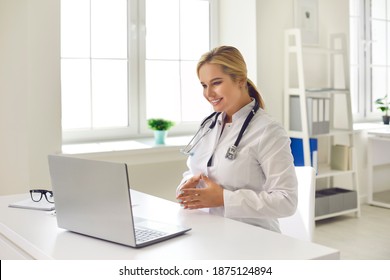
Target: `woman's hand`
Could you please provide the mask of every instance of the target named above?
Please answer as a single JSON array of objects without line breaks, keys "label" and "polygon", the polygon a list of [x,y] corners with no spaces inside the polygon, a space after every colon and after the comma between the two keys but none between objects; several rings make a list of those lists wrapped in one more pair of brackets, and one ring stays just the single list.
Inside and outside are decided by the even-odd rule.
[{"label": "woman's hand", "polygon": [[[186,209],[195,209],[215,207],[219,207],[224,205],[223,196],[223,188],[219,185],[210,179],[206,176],[202,175],[198,175],[193,177],[181,186],[180,192],[177,198],[180,204]],[[207,187],[201,188],[196,188],[196,186],[202,179]]]}]

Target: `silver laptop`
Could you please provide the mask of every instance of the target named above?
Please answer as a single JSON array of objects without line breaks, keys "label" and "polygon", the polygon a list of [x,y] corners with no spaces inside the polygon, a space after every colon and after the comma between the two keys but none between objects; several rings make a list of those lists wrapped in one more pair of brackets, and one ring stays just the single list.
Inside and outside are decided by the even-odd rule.
[{"label": "silver laptop", "polygon": [[132,205],[127,165],[123,163],[117,163],[83,159],[57,155],[48,155],[50,173],[54,195],[57,223],[59,227],[67,230],[133,247],[142,247],[186,233],[190,228],[178,225],[170,225],[153,221],[149,221],[142,218],[133,217]]}]

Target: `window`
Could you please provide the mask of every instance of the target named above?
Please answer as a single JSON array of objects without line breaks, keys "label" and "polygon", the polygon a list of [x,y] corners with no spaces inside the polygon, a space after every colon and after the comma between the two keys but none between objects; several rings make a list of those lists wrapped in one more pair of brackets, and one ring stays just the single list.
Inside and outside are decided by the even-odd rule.
[{"label": "window", "polygon": [[149,131],[145,123],[148,118],[160,117],[175,121],[176,125],[174,129],[178,134],[192,130],[195,126],[211,109],[202,97],[202,90],[196,75],[196,64],[201,54],[210,49],[211,28],[210,19],[212,0],[61,0],[61,83],[63,140],[68,143],[74,142],[119,139],[148,135]]},{"label": "window", "polygon": [[374,102],[377,98],[385,96],[386,94],[390,95],[390,0],[350,0],[350,31],[351,53],[350,61],[351,63],[351,88],[353,108],[353,112],[356,120],[372,120],[377,119],[381,115],[380,111],[376,108]]},{"label": "window", "polygon": [[[390,93],[390,0],[371,0],[371,11],[369,21],[371,40],[372,41],[371,48],[370,65],[371,87],[371,105],[373,101]],[[372,110],[376,110],[375,106],[373,106]]]}]

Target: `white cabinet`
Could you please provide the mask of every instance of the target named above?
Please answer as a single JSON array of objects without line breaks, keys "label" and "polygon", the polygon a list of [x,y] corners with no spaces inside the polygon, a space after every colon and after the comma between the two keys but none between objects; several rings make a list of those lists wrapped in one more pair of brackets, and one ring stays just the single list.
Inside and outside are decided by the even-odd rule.
[{"label": "white cabinet", "polygon": [[[369,204],[383,207],[390,208],[390,187],[388,178],[390,177],[387,172],[388,172],[388,167],[390,164],[390,128],[383,130],[378,130],[368,131],[368,140],[367,161],[368,171],[367,175],[368,181],[368,202]],[[386,167],[382,172],[386,172],[387,176],[383,177],[385,186],[376,186],[374,178],[374,174],[377,168],[381,171],[381,167]]]},{"label": "white cabinet", "polygon": [[13,244],[7,239],[2,235],[0,233],[0,260],[21,260],[32,259],[29,257],[21,250],[14,244]]},{"label": "white cabinet", "polygon": [[[345,35],[341,34],[331,35],[329,48],[303,47],[301,41],[301,34],[299,29],[285,30],[285,39],[284,124],[287,131],[292,140],[292,147],[295,165],[313,166],[317,170],[316,183],[317,188],[316,195],[316,220],[354,212],[359,216],[360,215],[357,168],[354,143],[350,93],[348,89],[348,74],[345,48],[346,44]],[[325,69],[317,72],[311,68],[305,69],[304,58],[307,54],[313,57],[319,56],[324,63]],[[309,80],[308,76],[321,78],[318,87],[308,88],[306,84],[314,85],[316,78]],[[340,182],[348,181],[348,186],[339,186]]]}]

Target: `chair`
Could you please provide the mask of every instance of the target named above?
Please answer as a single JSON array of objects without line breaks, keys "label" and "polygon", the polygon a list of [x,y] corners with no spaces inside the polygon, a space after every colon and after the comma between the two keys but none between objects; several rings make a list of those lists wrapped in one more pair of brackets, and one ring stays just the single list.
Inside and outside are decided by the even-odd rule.
[{"label": "chair", "polygon": [[314,216],[315,218],[315,172],[314,168],[307,166],[299,166],[295,168],[298,181],[298,202],[297,209],[294,215],[287,217],[279,219],[280,228],[282,233],[283,234],[299,239],[307,241],[312,241],[313,233],[315,225]]}]

